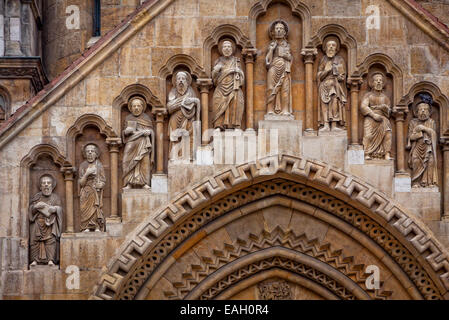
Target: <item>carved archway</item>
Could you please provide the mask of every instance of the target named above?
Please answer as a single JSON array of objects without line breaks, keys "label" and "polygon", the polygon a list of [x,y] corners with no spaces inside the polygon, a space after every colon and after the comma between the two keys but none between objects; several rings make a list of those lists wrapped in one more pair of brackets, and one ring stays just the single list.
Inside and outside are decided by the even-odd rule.
[{"label": "carved archway", "polygon": [[[152,296],[152,292],[158,292],[160,298],[219,298],[226,295],[224,290],[213,288],[225,288],[230,279],[240,280],[229,287],[234,288],[244,281],[252,281],[253,277],[264,278],[264,273],[274,268],[279,269],[283,275],[291,273],[313,283],[331,296],[343,298],[360,298],[448,299],[449,277],[448,254],[424,224],[382,193],[359,179],[320,162],[284,155],[278,157],[268,158],[254,164],[246,164],[223,171],[197,184],[151,215],[128,237],[95,290],[93,297],[99,299],[139,299]],[[377,291],[364,288],[366,264],[378,265],[385,281]],[[253,274],[247,273],[249,269],[258,270],[257,264],[266,266],[270,259],[272,267]],[[262,174],[274,163],[278,163],[273,175]],[[236,275],[246,273],[250,276],[239,279]],[[193,249],[197,259],[187,256]],[[319,278],[306,277],[313,274]]]}]

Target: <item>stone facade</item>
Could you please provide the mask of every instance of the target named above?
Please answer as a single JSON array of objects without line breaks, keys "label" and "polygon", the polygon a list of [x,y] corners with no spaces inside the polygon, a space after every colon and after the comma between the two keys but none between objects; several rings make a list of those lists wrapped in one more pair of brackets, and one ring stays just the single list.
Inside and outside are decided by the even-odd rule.
[{"label": "stone facade", "polygon": [[[449,28],[433,15],[448,7],[414,0],[283,0],[115,0],[101,1],[101,12],[95,11],[95,1],[69,1],[0,1],[4,32],[0,34],[4,57],[0,58],[0,93],[4,107],[0,115],[0,295],[5,299],[449,299]],[[42,222],[60,213],[60,234],[43,226]],[[370,267],[374,265],[381,277],[376,288],[367,285]],[[55,183],[50,193],[41,182],[43,176]],[[100,16],[101,38],[91,33]],[[79,272],[79,286],[72,282],[71,272]],[[79,11],[79,27],[70,16]]]}]

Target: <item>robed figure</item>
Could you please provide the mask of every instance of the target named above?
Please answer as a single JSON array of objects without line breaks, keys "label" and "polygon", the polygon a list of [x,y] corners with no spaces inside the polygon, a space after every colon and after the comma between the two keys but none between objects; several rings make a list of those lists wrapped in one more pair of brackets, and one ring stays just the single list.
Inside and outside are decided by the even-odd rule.
[{"label": "robed figure", "polygon": [[266,57],[266,66],[268,70],[267,75],[267,114],[276,115],[292,115],[291,75],[291,66],[293,58],[289,44],[287,40],[288,32],[288,27],[287,23],[281,20],[276,21],[270,26],[269,33],[272,40],[269,45]]},{"label": "robed figure", "polygon": [[320,109],[318,115],[318,121],[320,125],[320,130],[326,131],[330,130],[337,131],[343,130],[337,126],[345,127],[345,105],[347,101],[346,84],[346,65],[343,57],[337,54],[339,50],[339,40],[335,37],[331,36],[324,41],[323,48],[325,54],[320,62],[317,75],[319,84]]},{"label": "robed figure", "polygon": [[[170,159],[179,158],[182,148],[178,148],[181,142],[179,138],[187,135],[190,140],[190,147],[193,143],[193,121],[200,121],[200,101],[197,97],[195,92],[191,85],[192,81],[192,78],[190,74],[184,71],[178,71],[173,77],[173,87],[168,96],[167,108],[170,116],[168,128],[170,140]],[[175,149],[178,154],[174,155]],[[191,146],[189,150],[193,150]]]},{"label": "robed figure", "polygon": [[224,40],[221,45],[221,52],[222,56],[216,61],[212,73],[212,78],[216,87],[213,95],[212,120],[214,128],[229,129],[240,128],[242,123],[244,108],[244,97],[242,89],[244,82],[244,74],[241,66],[240,59],[234,56],[235,46],[231,40]]},{"label": "robed figure", "polygon": [[59,243],[62,230],[62,205],[59,196],[52,192],[56,186],[56,181],[50,174],[45,174],[40,179],[40,191],[31,198],[29,209],[30,233],[30,257],[31,265],[43,264],[54,265],[58,263],[59,259]]},{"label": "robed figure", "polygon": [[374,158],[379,159],[391,160],[392,130],[390,121],[391,107],[391,103],[389,98],[383,91],[386,81],[383,73],[377,72],[372,75],[370,83],[371,91],[365,94],[360,107],[361,112],[364,116],[364,130],[363,143],[366,161]]},{"label": "robed figure", "polygon": [[150,117],[145,111],[147,104],[141,97],[132,97],[128,104],[128,108],[131,113],[125,118],[125,128],[123,132],[123,139],[125,146],[123,156],[123,172],[124,180],[123,184],[125,189],[136,188],[150,189],[151,170],[154,164],[154,148],[155,136],[153,127],[153,123]]},{"label": "robed figure", "polygon": [[94,231],[98,232],[105,231],[105,221],[103,213],[103,190],[106,183],[106,179],[104,169],[99,157],[99,150],[97,146],[91,143],[85,146],[83,150],[83,155],[86,160],[80,165],[79,172],[79,178],[78,182],[80,202],[81,231],[85,232]]},{"label": "robed figure", "polygon": [[407,142],[407,147],[410,151],[409,156],[408,163],[412,171],[412,187],[436,187],[438,183],[437,160],[436,156],[437,148],[437,131],[435,121],[430,117],[432,109],[432,98],[427,94],[420,94],[420,100],[413,109],[414,117],[409,124],[409,130]]}]

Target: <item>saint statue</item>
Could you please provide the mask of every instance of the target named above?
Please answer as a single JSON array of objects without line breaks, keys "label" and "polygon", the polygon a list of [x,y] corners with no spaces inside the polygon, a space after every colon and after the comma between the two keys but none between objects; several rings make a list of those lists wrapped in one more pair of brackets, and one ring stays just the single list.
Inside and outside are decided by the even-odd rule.
[{"label": "saint statue", "polygon": [[123,132],[123,140],[125,143],[125,147],[123,155],[123,163],[124,189],[137,188],[149,189],[151,170],[154,163],[154,146],[155,136],[153,128],[153,123],[149,115],[145,113],[147,105],[143,98],[137,96],[131,98],[128,104],[128,108],[131,113],[125,118],[125,128]]},{"label": "saint statue", "polygon": [[392,130],[390,121],[391,107],[391,101],[383,91],[386,81],[385,75],[380,72],[375,72],[371,77],[369,84],[371,88],[371,92],[366,93],[362,101],[360,109],[362,114],[364,115],[364,132],[363,143],[365,154],[365,159],[370,160],[374,158],[379,159],[391,160]]},{"label": "saint statue", "polygon": [[55,265],[59,259],[59,243],[62,230],[62,208],[61,201],[58,195],[52,192],[56,186],[56,181],[50,174],[44,174],[39,181],[40,191],[31,198],[29,209],[30,231],[30,259],[32,266],[39,264]]},{"label": "saint statue", "polygon": [[323,49],[325,53],[319,65],[318,73],[320,105],[320,109],[318,115],[320,130],[325,131],[333,130],[334,131],[341,131],[338,125],[345,127],[345,105],[347,101],[346,84],[346,67],[344,59],[338,54],[340,47],[338,38],[331,36],[326,38],[323,44]]},{"label": "saint statue", "polygon": [[220,52],[222,55],[215,63],[212,73],[213,82],[216,87],[213,96],[212,121],[214,128],[227,129],[241,128],[244,109],[244,98],[242,88],[244,81],[244,74],[240,63],[240,59],[234,56],[235,50],[235,44],[230,40],[226,39],[221,43]]},{"label": "saint statue", "polygon": [[178,71],[173,77],[173,87],[169,93],[167,107],[170,117],[168,126],[170,141],[170,159],[178,158],[180,154],[174,155],[173,153],[175,149],[178,152],[182,151],[182,148],[175,148],[175,145],[180,143],[179,138],[181,135],[188,134],[192,146],[193,140],[193,121],[200,121],[200,101],[197,97],[196,94],[191,85],[192,81],[192,77],[188,72],[182,71]]},{"label": "saint statue", "polygon": [[103,205],[103,191],[106,181],[104,169],[102,164],[99,159],[99,149],[94,143],[89,143],[83,149],[83,154],[85,161],[80,165],[79,172],[79,178],[78,182],[80,201],[81,223],[81,231],[87,232],[95,230],[97,232],[104,231],[105,223],[102,209]]},{"label": "saint statue", "polygon": [[420,99],[413,109],[414,118],[410,122],[407,143],[407,149],[410,150],[408,163],[412,171],[412,186],[416,188],[419,187],[436,187],[438,183],[437,162],[436,151],[437,153],[437,133],[435,121],[430,117],[433,103],[431,96],[427,94],[420,94]]},{"label": "saint statue", "polygon": [[287,40],[288,32],[288,27],[287,23],[281,20],[279,20],[272,23],[269,29],[269,34],[272,40],[269,45],[266,57],[266,66],[268,70],[267,75],[267,114],[275,115],[292,115],[291,76],[291,66],[293,57],[292,56],[290,46]]}]

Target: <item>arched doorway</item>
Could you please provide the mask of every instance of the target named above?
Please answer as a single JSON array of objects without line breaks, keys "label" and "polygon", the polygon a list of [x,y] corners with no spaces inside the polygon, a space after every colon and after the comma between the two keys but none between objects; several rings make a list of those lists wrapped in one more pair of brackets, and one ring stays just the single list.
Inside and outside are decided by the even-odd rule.
[{"label": "arched doorway", "polygon": [[[284,155],[254,164],[247,164],[221,172],[180,194],[167,206],[150,215],[127,239],[96,289],[93,298],[112,299],[444,299],[448,297],[448,270],[447,253],[424,225],[383,194],[361,180],[322,163]],[[366,281],[374,267],[379,270],[380,282]],[[273,172],[266,167],[277,163]]]}]

